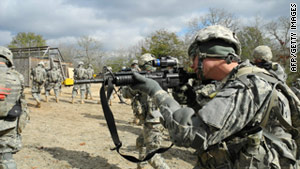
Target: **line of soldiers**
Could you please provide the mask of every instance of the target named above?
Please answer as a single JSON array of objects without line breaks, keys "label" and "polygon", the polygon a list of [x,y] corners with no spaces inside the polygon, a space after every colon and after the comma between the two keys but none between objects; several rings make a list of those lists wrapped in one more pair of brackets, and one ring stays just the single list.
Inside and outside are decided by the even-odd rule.
[{"label": "line of soldiers", "polygon": [[[54,64],[49,68],[51,69],[45,69],[45,65],[44,62],[39,62],[37,66],[36,67],[32,69],[30,78],[32,79],[32,88],[31,90],[33,98],[35,99],[37,103],[36,107],[40,108],[41,106],[41,92],[44,87],[45,89],[45,102],[48,102],[49,98],[50,92],[53,89],[55,95],[55,99],[58,104],[59,100],[59,96],[61,92],[62,83],[64,79],[61,70],[59,69],[58,68],[56,64]],[[84,69],[83,64],[83,62],[79,62],[78,67],[74,69],[74,79],[76,80],[89,79],[93,79],[94,71],[91,64],[89,64],[87,69]],[[74,85],[72,92],[72,99],[71,103],[74,104],[74,101],[78,91],[78,89],[80,89],[81,97],[81,103],[84,103],[84,96],[87,100],[89,96],[89,98],[92,99],[91,86],[91,84],[85,84],[81,85]]]},{"label": "line of soldiers", "polygon": [[[80,91],[80,100],[81,104],[84,104],[84,98],[87,99],[89,95],[91,100],[93,99],[91,91],[91,84],[76,84],[73,86],[72,95],[72,99],[71,103],[74,104],[76,96],[78,92],[79,89]],[[94,77],[94,72],[93,68],[91,64],[89,64],[87,69],[86,69],[83,67],[84,63],[80,61],[78,64],[78,65],[74,70],[74,79],[76,80],[93,79]]]},{"label": "line of soldiers", "polygon": [[[240,61],[241,45],[234,33],[227,28],[219,25],[215,25],[199,30],[188,50],[192,69],[197,74],[197,78],[173,92],[173,97],[161,88],[158,83],[137,73],[133,73],[136,84],[130,86],[131,90],[139,92],[146,96],[152,103],[150,107],[160,111],[148,111],[147,113],[159,118],[164,127],[168,129],[171,141],[178,146],[195,148],[198,159],[195,169],[238,168],[252,168],[256,169],[267,168],[281,169],[285,168],[294,169],[300,168],[300,141],[299,137],[300,121],[300,101],[292,90],[285,83],[286,75],[280,65],[271,61],[272,53],[268,46],[259,46],[253,50],[253,64],[248,60]],[[144,121],[144,144],[153,145],[146,138],[148,124]],[[151,165],[155,168],[169,168],[161,162],[161,167]],[[140,101],[141,105],[146,104],[147,101]],[[295,89],[299,82],[294,83]],[[151,65],[142,65],[149,68]]]},{"label": "line of soldiers", "polygon": [[51,89],[53,89],[55,94],[55,99],[58,104],[59,100],[59,96],[62,84],[63,78],[61,71],[57,66],[58,65],[54,64],[49,68],[51,69],[45,69],[45,65],[43,61],[39,62],[37,66],[31,70],[31,74],[30,78],[32,79],[32,88],[31,90],[33,98],[35,99],[37,103],[36,107],[40,108],[41,106],[41,93],[43,86],[45,89],[45,101],[48,102]]}]

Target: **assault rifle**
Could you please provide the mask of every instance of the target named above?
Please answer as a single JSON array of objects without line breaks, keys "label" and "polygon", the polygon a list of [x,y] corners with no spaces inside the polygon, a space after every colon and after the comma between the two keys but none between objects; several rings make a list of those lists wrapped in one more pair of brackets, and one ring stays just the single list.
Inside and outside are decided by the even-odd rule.
[{"label": "assault rifle", "polygon": [[[196,77],[196,73],[189,73],[182,69],[184,68],[179,68],[171,72],[167,70],[160,71],[154,72],[149,72],[145,71],[139,72],[138,73],[144,76],[144,77],[152,79],[158,82],[161,87],[165,90],[169,88],[174,88],[182,85],[186,83],[187,83],[190,78],[194,78]],[[106,74],[105,73],[104,78],[99,79],[79,80],[74,80],[74,84],[98,83],[103,83],[104,85],[108,85],[108,83],[111,83],[117,86],[123,86],[132,85],[136,82],[135,81],[133,77],[133,72],[115,72],[117,73]]]},{"label": "assault rifle", "polygon": [[[160,68],[160,70],[153,72],[142,71],[138,73],[146,77],[154,80],[158,82],[161,87],[165,90],[169,88],[174,88],[182,85],[186,83],[187,83],[190,78],[196,78],[196,74],[194,73],[189,73],[185,71],[182,67],[177,67],[178,63],[177,59],[169,56],[167,57],[163,57],[159,59],[156,59],[152,61],[152,66]],[[113,84],[117,86],[125,86],[134,84],[135,82],[133,78],[133,72],[126,69],[125,71],[118,72],[114,73],[110,70],[108,70],[105,66],[104,69],[106,73],[103,74],[103,78],[98,79],[84,80],[76,80],[75,79],[74,84],[97,83],[104,83],[104,85],[107,85],[110,80],[112,84]]]}]

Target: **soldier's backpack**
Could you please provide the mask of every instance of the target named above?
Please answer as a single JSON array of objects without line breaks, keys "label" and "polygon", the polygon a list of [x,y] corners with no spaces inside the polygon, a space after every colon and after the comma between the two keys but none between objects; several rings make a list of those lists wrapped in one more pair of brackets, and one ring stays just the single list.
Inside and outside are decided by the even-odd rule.
[{"label": "soldier's backpack", "polygon": [[21,105],[19,101],[20,97],[21,85],[21,81],[17,75],[13,72],[12,73],[11,69],[0,65],[0,118],[4,118],[9,121],[8,117],[12,117],[11,119],[13,120],[21,114]]},{"label": "soldier's backpack", "polygon": [[81,68],[78,68],[76,72],[77,72],[77,78],[80,79],[84,79],[85,73],[85,69]]},{"label": "soldier's backpack", "polygon": [[92,69],[88,69],[87,72],[87,78],[89,79],[93,79],[93,70]]},{"label": "soldier's backpack", "polygon": [[[264,118],[260,125],[263,127],[267,122],[272,108],[277,108],[278,103],[277,102],[279,97],[277,94],[278,90],[279,91],[286,97],[289,102],[289,107],[291,111],[291,115],[292,125],[287,122],[282,116],[280,113],[275,113],[275,115],[282,126],[293,135],[293,138],[296,142],[298,151],[297,149],[296,161],[300,162],[300,132],[300,102],[298,98],[292,90],[288,87],[286,83],[281,81],[278,77],[274,76],[270,76],[270,73],[262,69],[250,67],[244,67],[239,70],[236,76],[238,78],[242,81],[247,83],[246,80],[243,80],[245,76],[247,76],[250,74],[254,74],[259,76],[263,78],[269,82],[270,83],[274,84],[273,89],[271,96],[271,98]],[[283,149],[284,150],[285,148],[279,145],[281,141],[280,139],[273,135],[264,131],[264,136],[274,141],[273,145],[278,143],[278,147]],[[282,152],[283,154],[287,155],[289,154],[283,151]]]},{"label": "soldier's backpack", "polygon": [[34,81],[40,84],[44,82],[44,72],[42,68],[38,67],[37,66],[34,70]]},{"label": "soldier's backpack", "polygon": [[58,82],[60,74],[60,72],[56,70],[51,70],[49,73],[50,82]]}]

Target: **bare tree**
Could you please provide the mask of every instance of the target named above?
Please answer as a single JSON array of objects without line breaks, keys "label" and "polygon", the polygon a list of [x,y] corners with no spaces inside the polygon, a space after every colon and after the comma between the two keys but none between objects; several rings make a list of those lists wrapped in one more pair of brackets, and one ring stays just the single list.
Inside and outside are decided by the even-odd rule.
[{"label": "bare tree", "polygon": [[275,50],[273,51],[274,55],[278,61],[279,61],[284,65],[286,65],[289,54],[289,47],[290,35],[289,37],[290,22],[288,17],[279,17],[279,18],[266,24],[265,27],[267,32],[272,38],[273,41],[275,46]]},{"label": "bare tree", "polygon": [[189,21],[189,34],[192,35],[190,34],[194,35],[199,29],[212,25],[216,25],[216,24],[224,26],[230,29],[235,32],[238,30],[238,20],[235,15],[223,9],[214,8],[210,8],[209,11],[206,15],[194,18]]},{"label": "bare tree", "polygon": [[58,44],[58,47],[63,57],[66,62],[73,62],[74,64],[74,57],[76,56],[77,52],[77,51],[74,45],[72,44],[65,44],[62,43]]},{"label": "bare tree", "polygon": [[100,41],[96,39],[89,36],[83,36],[79,38],[77,42],[79,48],[78,49],[77,58],[79,58],[85,62],[87,64],[91,64],[99,61],[101,62],[103,54],[102,56],[101,51],[101,45]]}]

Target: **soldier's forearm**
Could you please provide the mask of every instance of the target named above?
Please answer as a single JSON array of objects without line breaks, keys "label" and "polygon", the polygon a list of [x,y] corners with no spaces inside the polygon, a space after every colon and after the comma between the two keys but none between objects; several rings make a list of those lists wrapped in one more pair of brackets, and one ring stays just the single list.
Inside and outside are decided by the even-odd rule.
[{"label": "soldier's forearm", "polygon": [[181,108],[181,107],[176,100],[173,99],[166,91],[162,90],[161,90],[157,92],[156,92],[153,97],[154,101],[154,102],[158,107],[162,106],[162,105],[167,107],[170,108],[171,111],[174,112],[179,109]]}]

